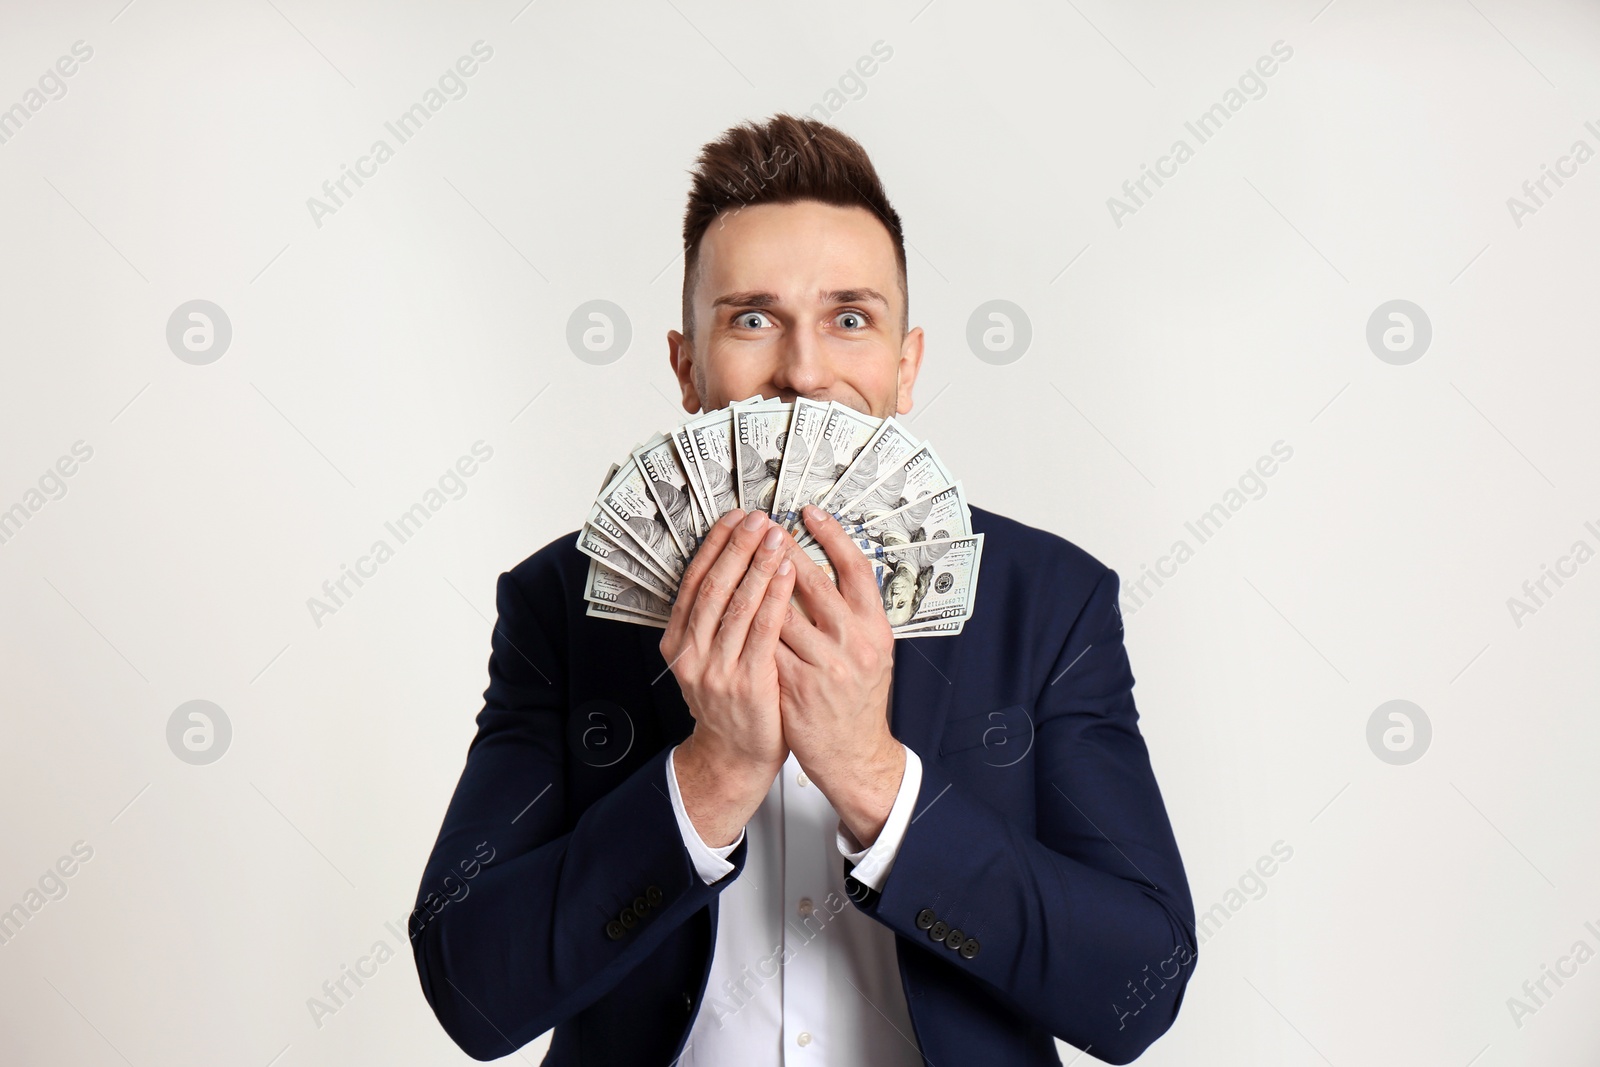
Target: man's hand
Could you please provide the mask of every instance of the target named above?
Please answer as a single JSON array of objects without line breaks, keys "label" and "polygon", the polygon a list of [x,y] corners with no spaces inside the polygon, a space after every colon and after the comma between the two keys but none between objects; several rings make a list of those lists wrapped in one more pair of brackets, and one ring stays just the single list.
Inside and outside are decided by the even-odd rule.
[{"label": "man's hand", "polygon": [[837,574],[838,587],[797,547],[789,553],[795,564],[795,591],[805,612],[788,611],[776,654],[783,732],[799,763],[827,797],[851,833],[865,846],[876,840],[897,794],[905,764],[905,748],[893,737],[888,724],[888,699],[893,673],[894,650],[893,635],[869,561],[832,516],[810,504],[804,510],[805,525],[826,552]]},{"label": "man's hand", "polygon": [[787,553],[795,541],[760,511],[747,515],[736,508],[713,526],[685,570],[659,649],[676,678],[697,726],[674,753],[673,761],[684,806],[701,837],[712,848],[731,843],[760,803],[788,755],[779,708],[779,685],[775,653],[798,569]]}]

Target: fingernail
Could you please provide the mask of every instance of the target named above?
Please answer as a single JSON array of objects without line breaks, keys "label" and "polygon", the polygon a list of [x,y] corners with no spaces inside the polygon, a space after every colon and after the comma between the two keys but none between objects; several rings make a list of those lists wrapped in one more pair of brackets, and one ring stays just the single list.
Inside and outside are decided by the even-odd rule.
[{"label": "fingernail", "polygon": [[776,549],[781,542],[782,534],[782,530],[778,525],[774,524],[764,538],[762,543],[765,548],[769,550]]},{"label": "fingernail", "polygon": [[765,522],[769,521],[767,516],[763,513],[759,511],[751,511],[744,520],[744,524],[745,529],[753,531],[759,528]]},{"label": "fingernail", "polygon": [[733,509],[721,517],[718,524],[731,528],[743,517],[744,513],[737,509]]},{"label": "fingernail", "polygon": [[787,575],[792,568],[792,563],[787,557],[782,560],[777,569],[777,574],[782,575]]},{"label": "fingernail", "polygon": [[803,510],[804,517],[810,521],[818,521],[823,517],[823,513],[820,507],[807,504]]}]

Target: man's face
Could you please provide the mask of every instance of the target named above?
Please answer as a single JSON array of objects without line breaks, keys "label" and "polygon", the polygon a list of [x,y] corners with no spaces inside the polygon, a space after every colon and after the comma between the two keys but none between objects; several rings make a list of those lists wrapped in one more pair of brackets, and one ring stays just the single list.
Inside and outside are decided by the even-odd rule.
[{"label": "man's face", "polygon": [[879,418],[911,411],[912,389],[923,355],[921,327],[902,333],[903,300],[892,239],[882,222],[866,208],[799,201],[723,211],[702,236],[693,291],[693,339],[671,330],[667,336],[686,411],[713,410],[758,393],[791,401],[797,396],[840,403]]}]

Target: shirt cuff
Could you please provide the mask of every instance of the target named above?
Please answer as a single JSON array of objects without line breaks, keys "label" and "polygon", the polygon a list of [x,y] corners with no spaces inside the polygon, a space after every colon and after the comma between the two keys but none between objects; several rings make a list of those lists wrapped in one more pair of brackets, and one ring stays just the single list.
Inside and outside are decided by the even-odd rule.
[{"label": "shirt cuff", "polygon": [[920,790],[922,775],[922,764],[917,754],[904,744],[906,761],[901,784],[883,828],[872,845],[863,848],[840,818],[836,833],[836,844],[839,852],[853,863],[852,876],[869,889],[880,891],[889,874],[911,819],[912,808]]},{"label": "shirt cuff", "polygon": [[725,858],[744,840],[745,831],[742,827],[738,838],[728,845],[715,848],[708,846],[699,835],[685,809],[676,777],[674,760],[676,745],[666,761],[666,777],[671,802],[683,842],[689,853],[697,872],[706,884],[712,884],[734,869],[734,865]]}]

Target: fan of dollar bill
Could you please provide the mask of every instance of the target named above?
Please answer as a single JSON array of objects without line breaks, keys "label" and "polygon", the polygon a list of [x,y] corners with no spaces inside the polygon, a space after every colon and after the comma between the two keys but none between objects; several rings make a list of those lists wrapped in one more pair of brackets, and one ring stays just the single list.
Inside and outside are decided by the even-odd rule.
[{"label": "fan of dollar bill", "polygon": [[578,537],[577,548],[591,559],[584,592],[588,615],[665,628],[686,565],[717,520],[734,509],[764,512],[794,535],[798,546],[838,584],[833,562],[804,526],[800,509],[814,503],[832,514],[870,564],[895,638],[959,634],[973,609],[984,534],[974,534],[961,482],[953,481],[932,448],[909,433],[894,417],[880,419],[836,402],[770,399],[758,395],[697,417],[636,447],[625,463],[613,465]]}]

